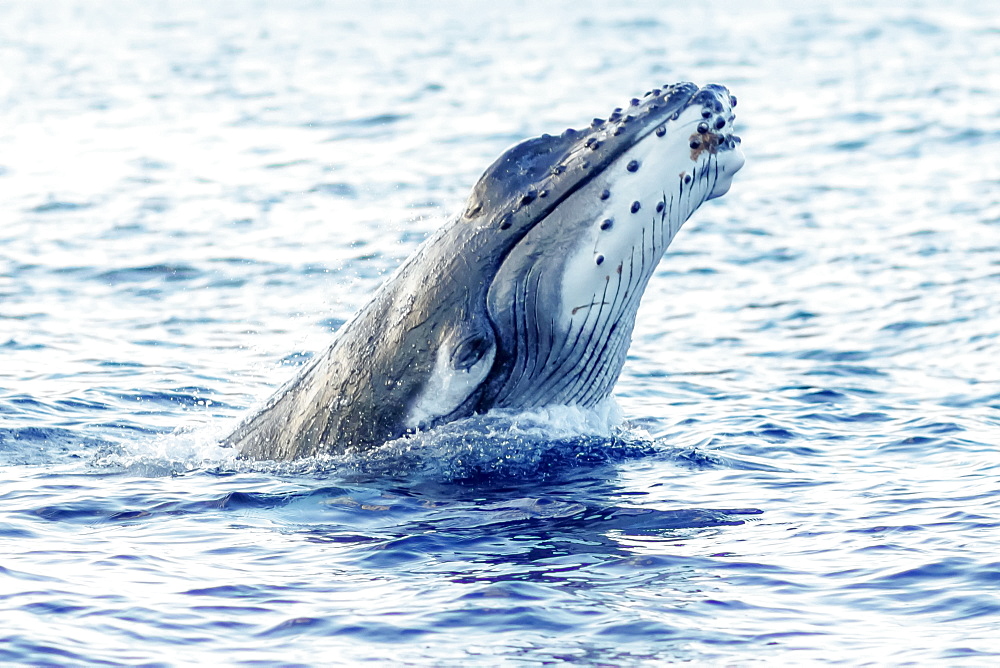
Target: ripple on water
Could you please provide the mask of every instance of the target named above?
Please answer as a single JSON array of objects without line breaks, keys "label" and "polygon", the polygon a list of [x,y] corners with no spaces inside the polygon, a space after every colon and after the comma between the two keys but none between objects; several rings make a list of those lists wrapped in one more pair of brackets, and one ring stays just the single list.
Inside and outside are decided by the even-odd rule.
[{"label": "ripple on water", "polygon": [[[677,7],[624,0],[586,17],[568,3],[512,12],[506,4],[477,3],[466,12],[426,3],[346,16],[312,3],[274,3],[257,11],[223,3],[148,4],[140,16],[53,0],[44,4],[0,2],[0,70],[6,74],[0,132],[0,463],[0,539],[8,542],[0,574],[5,614],[0,660],[14,665],[251,664],[312,665],[324,661],[427,665],[738,663],[994,665],[998,660],[1000,467],[997,461],[997,178],[988,160],[997,142],[997,12],[973,0],[903,8],[881,0],[824,6],[788,2],[740,7],[738,21],[721,21],[715,3]],[[623,413],[488,415],[388,443],[372,453],[285,463],[245,462],[217,443],[229,426],[324,346],[388,273],[464,200],[468,187],[503,148],[528,136],[587,123],[608,102],[649,88],[651,79],[730,82],[738,96],[748,161],[727,197],[706,204],[682,231],[647,289],[619,390]]]}]

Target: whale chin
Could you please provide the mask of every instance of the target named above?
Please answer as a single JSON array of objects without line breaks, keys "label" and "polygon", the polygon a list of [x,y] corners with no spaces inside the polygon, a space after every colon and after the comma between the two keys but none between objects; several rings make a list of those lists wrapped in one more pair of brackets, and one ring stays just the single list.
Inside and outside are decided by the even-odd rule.
[{"label": "whale chin", "polygon": [[718,154],[720,175],[716,181],[714,186],[706,198],[706,201],[721,197],[729,192],[732,184],[733,176],[745,165],[745,157],[742,151],[738,140],[736,139],[734,148],[722,151]]}]

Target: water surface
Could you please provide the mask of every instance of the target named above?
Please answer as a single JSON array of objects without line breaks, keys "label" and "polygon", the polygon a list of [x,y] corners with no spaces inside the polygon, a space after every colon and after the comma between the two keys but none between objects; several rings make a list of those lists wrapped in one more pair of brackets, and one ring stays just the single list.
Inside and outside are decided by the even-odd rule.
[{"label": "water surface", "polygon": [[[1000,195],[1000,18],[987,3],[846,2],[827,8],[788,2],[732,3],[436,3],[86,2],[14,0],[0,12],[0,660],[33,665],[314,664],[378,660],[428,665],[638,664],[663,662],[995,665],[1000,655]],[[648,288],[617,395],[624,425],[612,415],[563,410],[476,419],[386,446],[373,455],[279,465],[239,462],[215,440],[307,359],[421,240],[459,207],[480,172],[507,146],[525,137],[581,125],[657,85],[682,80],[725,83],[735,92],[747,163],[727,196],[704,205],[679,234]]]}]

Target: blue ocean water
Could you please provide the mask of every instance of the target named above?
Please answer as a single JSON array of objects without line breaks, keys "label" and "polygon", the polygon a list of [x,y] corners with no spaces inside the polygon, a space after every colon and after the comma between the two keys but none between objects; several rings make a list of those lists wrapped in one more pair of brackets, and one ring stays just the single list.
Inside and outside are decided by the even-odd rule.
[{"label": "blue ocean water", "polygon": [[[1000,16],[989,3],[974,2],[702,3],[394,3],[11,0],[0,9],[0,662],[36,665],[330,664],[375,661],[422,665],[653,664],[996,665],[1000,660]],[[461,205],[472,183],[495,156],[519,139],[581,125],[657,85],[681,80],[724,83],[740,98],[737,121],[748,162],[728,195],[703,206],[679,234],[646,292],[617,399],[621,415],[562,410],[476,418],[389,444],[370,455],[278,464],[239,462],[215,441],[316,351],[418,243]]]}]

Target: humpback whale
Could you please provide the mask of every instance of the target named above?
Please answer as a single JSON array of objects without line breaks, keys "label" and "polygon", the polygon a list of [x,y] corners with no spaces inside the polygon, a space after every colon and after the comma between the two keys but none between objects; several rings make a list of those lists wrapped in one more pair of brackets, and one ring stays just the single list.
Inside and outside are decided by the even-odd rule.
[{"label": "humpback whale", "polygon": [[462,211],[429,237],[378,290],[369,303],[337,331],[329,348],[315,357],[223,441],[248,458],[280,460],[364,450],[406,434],[496,408],[522,410],[551,405],[593,406],[609,396],[624,364],[640,299],[655,267],[683,223],[704,201],[724,195],[744,160],[733,126],[736,98],[722,85],[699,86],[685,82],[654,89],[586,127],[525,140],[504,152],[477,181]]}]

